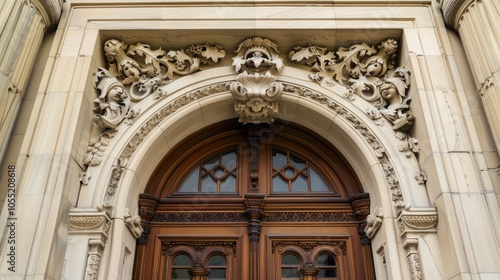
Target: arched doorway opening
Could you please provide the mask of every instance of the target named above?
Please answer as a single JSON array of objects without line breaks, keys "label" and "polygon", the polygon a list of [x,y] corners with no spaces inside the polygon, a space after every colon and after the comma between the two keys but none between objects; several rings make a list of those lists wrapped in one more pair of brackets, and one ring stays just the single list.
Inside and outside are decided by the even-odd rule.
[{"label": "arched doorway opening", "polygon": [[357,279],[375,279],[370,243],[363,230],[370,206],[369,195],[364,192],[353,170],[343,156],[327,141],[308,129],[290,122],[276,122],[270,125],[243,125],[232,119],[212,125],[193,134],[170,150],[155,170],[138,202],[144,231],[137,244],[134,271],[135,279]]}]

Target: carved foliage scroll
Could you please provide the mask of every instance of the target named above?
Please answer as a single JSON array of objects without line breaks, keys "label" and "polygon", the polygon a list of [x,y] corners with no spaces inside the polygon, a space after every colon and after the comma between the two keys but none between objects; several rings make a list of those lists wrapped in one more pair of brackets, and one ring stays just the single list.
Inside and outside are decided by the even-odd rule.
[{"label": "carved foliage scroll", "polygon": [[140,43],[130,46],[116,39],[110,39],[104,43],[105,54],[108,64],[108,69],[100,68],[93,76],[98,98],[94,99],[94,122],[100,128],[101,133],[92,139],[83,160],[84,164],[92,166],[99,165],[103,154],[110,140],[115,134],[121,124],[130,124],[141,112],[133,108],[135,104],[152,95],[155,100],[167,95],[166,85],[172,81],[176,75],[181,76],[190,74],[200,70],[200,65],[218,63],[225,55],[225,51],[218,45],[214,46],[207,44],[192,45],[185,49],[165,51],[160,48],[153,51],[149,45]]},{"label": "carved foliage scroll", "polygon": [[394,131],[406,131],[412,126],[414,119],[413,114],[409,107],[411,100],[407,95],[407,90],[410,84],[410,72],[402,67],[395,68],[398,44],[393,38],[381,42],[376,48],[365,43],[352,45],[349,49],[341,47],[335,52],[329,52],[327,48],[310,45],[306,47],[297,46],[289,54],[290,60],[300,64],[312,65],[310,78],[327,87],[346,87],[349,93],[345,97],[352,99],[354,94],[371,103],[375,108],[366,113],[374,119],[384,117],[392,123]]}]

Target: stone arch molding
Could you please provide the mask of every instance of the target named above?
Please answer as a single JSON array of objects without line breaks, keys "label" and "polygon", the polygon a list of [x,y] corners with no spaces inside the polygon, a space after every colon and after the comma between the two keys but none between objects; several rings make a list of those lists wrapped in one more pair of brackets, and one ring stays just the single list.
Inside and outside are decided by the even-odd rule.
[{"label": "stone arch molding", "polygon": [[[406,240],[404,247],[411,275],[421,279],[417,240],[410,235],[417,232],[434,232],[438,214],[429,204],[425,190],[426,176],[417,161],[418,141],[407,133],[415,118],[410,107],[411,98],[407,95],[410,84],[410,72],[395,65],[398,43],[391,39],[383,41],[377,47],[359,44],[333,52],[322,46],[297,46],[285,57],[279,53],[277,44],[265,38],[255,37],[244,40],[237,46],[231,67],[222,64],[227,53],[219,45],[192,45],[185,49],[176,51],[154,50],[145,44],[128,45],[116,39],[107,40],[104,47],[108,65],[94,73],[96,93],[94,113],[94,137],[83,160],[88,167],[81,177],[82,189],[78,208],[70,210],[70,232],[78,234],[82,225],[72,226],[71,221],[77,221],[81,217],[118,217],[136,240],[142,233],[141,221],[136,204],[138,195],[145,187],[147,179],[166,152],[181,139],[206,125],[237,116],[242,123],[272,123],[276,117],[310,127],[335,145],[353,165],[366,190],[372,194],[372,214],[367,217],[366,234],[373,239],[384,218],[393,217],[397,222],[399,234]],[[103,250],[110,228],[106,227],[105,234],[96,235],[88,253],[87,276],[98,275]],[[108,266],[113,263],[113,254],[109,254]],[[199,71],[201,65],[209,65],[207,70]],[[314,120],[301,116],[314,115]],[[111,249],[118,240],[112,240]],[[326,124],[320,127],[315,122]]]}]

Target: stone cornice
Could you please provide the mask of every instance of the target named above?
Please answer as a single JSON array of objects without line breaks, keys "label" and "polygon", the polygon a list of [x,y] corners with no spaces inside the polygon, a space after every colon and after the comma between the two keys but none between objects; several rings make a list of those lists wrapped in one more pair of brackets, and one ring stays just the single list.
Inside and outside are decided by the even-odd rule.
[{"label": "stone cornice", "polygon": [[[283,6],[287,5],[298,6],[319,6],[348,5],[355,5],[359,6],[372,5],[392,5],[396,4],[400,6],[407,5],[430,5],[433,0],[317,0],[313,1],[305,0],[240,0],[231,4],[231,6],[250,6],[266,5]],[[141,1],[141,6],[151,6],[155,5],[170,6],[227,6],[227,0],[171,0],[167,1],[163,0],[148,0],[146,1]],[[137,1],[133,0],[129,0],[113,1],[112,3],[100,0],[75,0],[70,3],[72,7],[79,6],[103,6],[118,5],[123,6],[130,5],[137,6]]]},{"label": "stone cornice", "polygon": [[52,30],[58,22],[62,13],[62,8],[64,0],[32,0],[32,2],[36,7],[38,11],[41,15],[44,21],[47,31]]}]

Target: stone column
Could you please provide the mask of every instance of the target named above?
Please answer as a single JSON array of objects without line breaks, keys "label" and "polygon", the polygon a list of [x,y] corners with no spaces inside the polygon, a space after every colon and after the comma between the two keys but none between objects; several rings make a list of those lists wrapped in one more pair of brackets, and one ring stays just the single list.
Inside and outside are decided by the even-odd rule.
[{"label": "stone column", "polygon": [[8,140],[15,123],[16,118],[29,77],[40,46],[44,37],[44,34],[56,24],[61,14],[62,4],[63,0],[34,0],[30,1],[26,0],[21,1],[17,0],[5,0],[0,7],[0,26],[4,27],[0,32],[0,48],[2,51],[0,54],[0,164],[7,149]]},{"label": "stone column", "polygon": [[496,0],[442,0],[441,2],[445,22],[449,26],[458,31],[463,43],[468,60],[471,66],[475,83],[482,100],[495,142],[496,147],[500,154],[500,114],[497,109],[500,108],[500,31],[498,27],[500,24],[500,3]]}]

